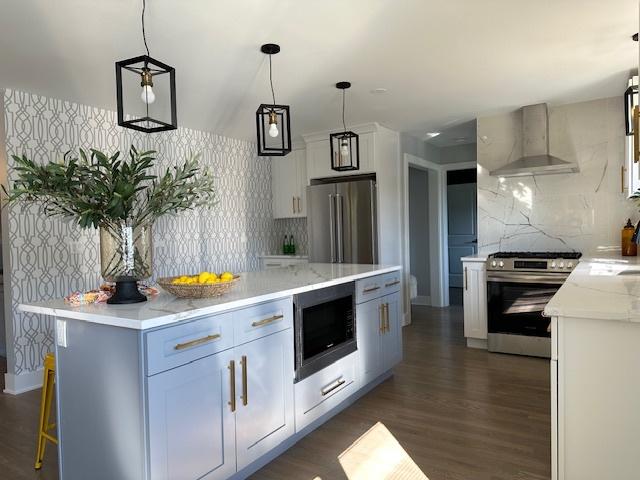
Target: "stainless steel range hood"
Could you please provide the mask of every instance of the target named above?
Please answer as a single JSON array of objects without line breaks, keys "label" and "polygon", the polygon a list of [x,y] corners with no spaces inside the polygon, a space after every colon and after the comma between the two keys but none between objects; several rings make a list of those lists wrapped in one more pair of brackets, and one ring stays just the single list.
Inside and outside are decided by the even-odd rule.
[{"label": "stainless steel range hood", "polygon": [[567,173],[577,173],[579,169],[577,164],[563,160],[549,154],[549,136],[547,103],[522,107],[522,124],[523,156],[517,160],[490,172],[492,176],[510,177]]}]

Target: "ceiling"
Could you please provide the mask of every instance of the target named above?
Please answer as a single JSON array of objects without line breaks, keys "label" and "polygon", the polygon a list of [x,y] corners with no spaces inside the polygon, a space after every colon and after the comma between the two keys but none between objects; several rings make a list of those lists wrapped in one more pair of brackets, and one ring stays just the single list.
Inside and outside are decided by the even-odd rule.
[{"label": "ceiling", "polygon": [[429,138],[428,134],[425,138],[428,143],[438,147],[446,147],[464,144],[476,143],[476,121],[475,120],[468,121],[450,126],[446,126],[438,130],[439,135]]},{"label": "ceiling", "polygon": [[[463,124],[479,115],[501,112],[540,102],[556,104],[622,94],[630,70],[638,64],[637,44],[629,39],[638,29],[638,0],[315,0],[188,0],[147,0],[147,34],[152,56],[177,68],[178,124],[240,138],[253,138],[256,105],[270,101],[267,58],[258,50],[262,43],[277,42],[283,51],[273,58],[276,101],[291,104],[293,136],[339,126],[341,99],[334,82],[348,79],[353,85],[347,96],[347,123],[376,122],[423,138],[426,132]],[[15,88],[115,110],[114,61],[143,54],[140,26],[141,0],[0,0],[0,87]],[[381,86],[387,93],[370,93]]]}]

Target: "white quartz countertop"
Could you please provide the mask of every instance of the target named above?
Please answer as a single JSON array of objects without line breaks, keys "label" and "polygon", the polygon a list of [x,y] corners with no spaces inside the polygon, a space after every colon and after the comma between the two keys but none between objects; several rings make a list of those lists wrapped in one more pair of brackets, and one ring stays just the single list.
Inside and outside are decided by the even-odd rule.
[{"label": "white quartz countertop", "polygon": [[464,256],[466,257],[461,257],[461,261],[464,262],[486,262],[488,255],[489,254],[472,254],[474,255]]},{"label": "white quartz countertop", "polygon": [[594,254],[583,257],[580,262],[553,298],[546,306],[544,313],[549,316],[587,318],[634,322],[640,322],[640,257],[624,257],[617,253],[607,254]]},{"label": "white quartz countertop", "polygon": [[271,300],[279,299],[307,291],[344,283],[380,274],[401,270],[400,266],[344,264],[317,264],[298,265],[276,269],[242,273],[240,279],[230,292],[220,297],[204,299],[180,299],[164,291],[145,302],[131,305],[117,305],[97,304],[75,307],[68,305],[62,299],[18,306],[23,311],[127,328],[142,330],[163,326],[189,319],[236,309]]},{"label": "white quartz countertop", "polygon": [[273,259],[284,259],[288,260],[290,259],[299,260],[303,260],[308,259],[308,255],[290,255],[279,254],[275,255],[262,255],[258,258]]}]

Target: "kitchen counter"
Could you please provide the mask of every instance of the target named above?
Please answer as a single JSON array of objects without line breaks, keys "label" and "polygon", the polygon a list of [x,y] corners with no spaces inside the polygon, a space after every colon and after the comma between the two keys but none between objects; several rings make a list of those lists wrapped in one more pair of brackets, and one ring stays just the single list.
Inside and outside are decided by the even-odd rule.
[{"label": "kitchen counter", "polygon": [[464,262],[476,262],[480,263],[482,262],[486,262],[488,255],[489,254],[472,254],[474,255],[464,256],[466,257],[461,257],[461,261]]},{"label": "kitchen counter", "polygon": [[129,305],[117,305],[97,304],[75,307],[68,305],[62,299],[18,306],[23,311],[48,315],[131,329],[142,330],[168,325],[200,316],[223,312],[276,299],[283,298],[304,292],[394,271],[401,270],[400,266],[365,265],[349,264],[302,264],[278,269],[241,273],[240,279],[230,292],[220,297],[201,299],[180,299],[163,291],[146,302]]},{"label": "kitchen counter", "polygon": [[640,257],[623,257],[616,252],[584,256],[563,285],[545,308],[544,313],[550,317],[563,317],[586,318],[632,322],[640,322]]}]

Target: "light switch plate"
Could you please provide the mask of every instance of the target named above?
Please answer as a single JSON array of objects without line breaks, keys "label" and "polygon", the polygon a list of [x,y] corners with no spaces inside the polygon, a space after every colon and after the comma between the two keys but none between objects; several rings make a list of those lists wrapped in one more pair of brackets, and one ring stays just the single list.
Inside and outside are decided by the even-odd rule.
[{"label": "light switch plate", "polygon": [[56,340],[58,347],[67,348],[67,331],[66,327],[67,323],[65,319],[56,319]]}]

